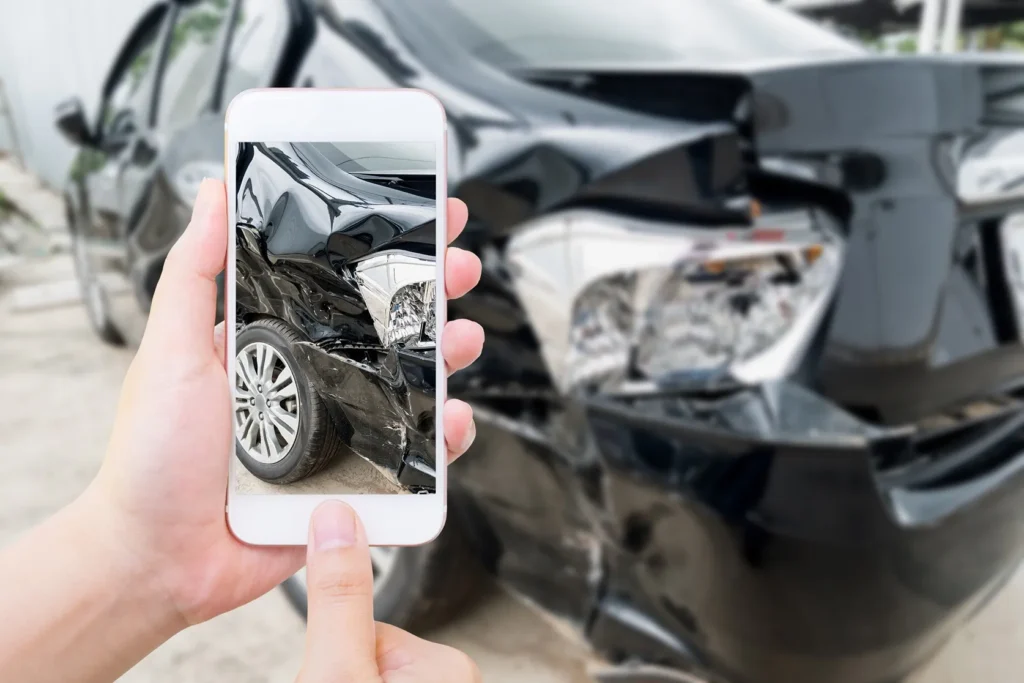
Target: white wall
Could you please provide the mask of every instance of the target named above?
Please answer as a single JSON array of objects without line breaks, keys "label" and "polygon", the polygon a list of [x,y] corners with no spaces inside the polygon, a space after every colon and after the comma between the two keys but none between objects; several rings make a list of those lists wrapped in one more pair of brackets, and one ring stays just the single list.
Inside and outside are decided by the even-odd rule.
[{"label": "white wall", "polygon": [[[131,27],[154,0],[0,0],[0,76],[17,132],[17,139],[26,164],[49,184],[58,188],[62,186],[74,151],[57,132],[53,124],[53,111],[57,103],[71,95],[81,96],[90,116],[94,117],[101,83],[112,60]],[[14,151],[8,122],[0,113],[0,149]]]}]

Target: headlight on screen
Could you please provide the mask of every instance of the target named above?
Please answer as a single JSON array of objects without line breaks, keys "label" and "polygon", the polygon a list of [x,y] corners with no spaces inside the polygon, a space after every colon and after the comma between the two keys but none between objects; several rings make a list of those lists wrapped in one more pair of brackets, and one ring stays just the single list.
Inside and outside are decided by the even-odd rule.
[{"label": "headlight on screen", "polygon": [[405,344],[423,339],[434,340],[435,300],[434,295],[435,285],[434,280],[406,286],[400,289],[392,299],[384,336],[382,340],[385,345]]},{"label": "headlight on screen", "polygon": [[[790,219],[789,230],[774,230],[770,241],[756,241],[757,230],[678,228],[669,232],[659,225],[633,222],[587,211],[552,231],[537,225],[509,247],[516,287],[540,337],[543,353],[562,387],[606,388],[637,380],[700,382],[725,375],[748,384],[782,378],[795,370],[828,305],[841,268],[842,245],[837,238]],[[568,272],[562,277],[541,272],[560,262]],[[564,309],[552,302],[562,297]]]},{"label": "headlight on screen", "polygon": [[374,255],[358,263],[355,269],[355,277],[361,294],[373,321],[377,334],[384,346],[419,347],[432,346],[436,340],[435,258],[409,252],[395,250]]}]

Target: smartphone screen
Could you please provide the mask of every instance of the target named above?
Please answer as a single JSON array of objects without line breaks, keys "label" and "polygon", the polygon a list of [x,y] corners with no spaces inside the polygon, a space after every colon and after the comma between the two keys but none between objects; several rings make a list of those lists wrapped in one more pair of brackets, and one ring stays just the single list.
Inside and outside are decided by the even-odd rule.
[{"label": "smartphone screen", "polygon": [[436,150],[434,141],[339,141],[323,142],[256,140],[239,142],[235,151],[234,406],[234,485],[237,494],[281,495],[428,494],[436,491],[435,365],[436,361]]}]

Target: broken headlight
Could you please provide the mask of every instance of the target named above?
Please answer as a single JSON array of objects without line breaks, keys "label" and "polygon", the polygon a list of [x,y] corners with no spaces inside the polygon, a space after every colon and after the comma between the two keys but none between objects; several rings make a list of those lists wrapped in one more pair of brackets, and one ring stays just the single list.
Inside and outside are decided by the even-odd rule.
[{"label": "broken headlight", "polygon": [[535,222],[514,239],[509,249],[515,285],[539,338],[546,361],[563,390],[576,387],[607,388],[638,380],[704,382],[724,375],[748,384],[783,378],[795,370],[826,309],[840,275],[842,248],[840,240],[819,228],[808,211],[770,217],[774,228],[695,228],[634,221],[595,212],[576,212]]},{"label": "broken headlight", "polygon": [[790,367],[773,367],[773,362],[762,357],[778,344],[794,346],[806,336],[798,332],[792,339],[786,338],[832,286],[838,263],[824,245],[734,245],[730,253],[711,258],[693,255],[668,266],[654,267],[601,279],[586,287],[574,304],[567,368],[570,385],[592,385],[631,379],[668,378],[701,380],[717,376],[727,371],[737,379],[755,382],[787,375]]},{"label": "broken headlight", "polygon": [[435,285],[436,271],[434,258],[406,251],[389,251],[374,255],[358,263],[355,269],[355,277],[361,294],[373,321],[377,334],[384,346],[418,347],[433,346],[436,340],[436,306]]}]

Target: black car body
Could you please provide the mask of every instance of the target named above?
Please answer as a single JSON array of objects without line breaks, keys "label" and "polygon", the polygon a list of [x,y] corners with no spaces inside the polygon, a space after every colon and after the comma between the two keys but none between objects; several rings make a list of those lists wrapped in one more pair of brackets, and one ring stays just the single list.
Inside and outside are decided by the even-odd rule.
[{"label": "black car body", "polygon": [[[957,194],[956,173],[966,147],[998,130],[1024,125],[1015,101],[1024,84],[1020,63],[1007,60],[875,58],[763,3],[659,2],[656,16],[637,6],[498,2],[350,0],[316,4],[284,1],[289,27],[276,45],[280,57],[255,85],[315,87],[426,87],[446,105],[449,124],[449,188],[469,205],[470,222],[459,244],[481,255],[484,279],[472,294],[449,304],[449,316],[478,320],[488,336],[481,361],[450,379],[450,393],[472,402],[478,426],[476,446],[452,468],[448,528],[486,567],[523,595],[571,622],[609,660],[608,680],[629,680],[631,662],[657,666],[635,680],[673,680],[678,669],[735,682],[882,683],[900,679],[936,651],[1016,571],[1024,544],[1024,353],[1015,249],[1004,217],[1020,204],[1016,196],[965,200]],[[188,197],[174,194],[172,179],[190,164],[219,160],[222,95],[215,84],[208,106],[152,161],[145,194],[121,193],[128,274],[149,263],[185,225]],[[401,622],[414,621],[402,605],[438,590],[409,568],[403,589],[379,596],[378,613]],[[69,213],[84,233],[100,216],[88,173],[68,188]],[[524,24],[550,31],[517,44],[492,37]],[[701,26],[700,17],[718,12],[730,21]],[[151,233],[164,236],[145,251],[135,246]],[[646,21],[650,34],[629,33]]]},{"label": "black car body", "polygon": [[[432,492],[435,486],[434,405],[436,391],[433,328],[430,324],[430,336],[397,345],[380,329],[386,315],[370,312],[360,277],[364,267],[373,267],[374,259],[415,258],[433,292],[436,224],[434,174],[406,176],[349,173],[330,162],[330,143],[242,143],[237,155],[236,220],[236,324],[239,328],[265,317],[285,322],[305,339],[293,348],[301,376],[311,379],[339,427],[336,437],[410,491]],[[239,456],[245,465],[251,464],[243,451]]]}]

